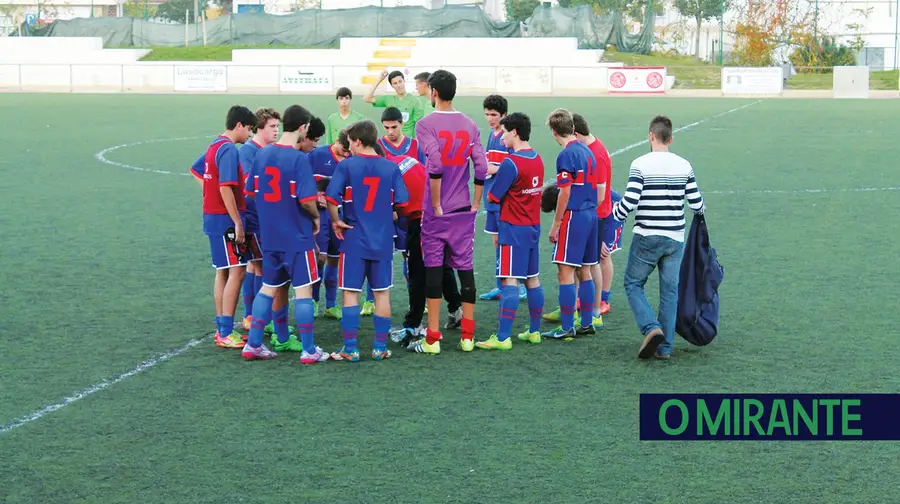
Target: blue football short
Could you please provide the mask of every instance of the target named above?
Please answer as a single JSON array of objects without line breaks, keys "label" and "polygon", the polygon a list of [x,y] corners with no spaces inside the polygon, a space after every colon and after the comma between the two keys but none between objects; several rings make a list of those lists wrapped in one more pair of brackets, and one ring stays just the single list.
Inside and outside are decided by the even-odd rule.
[{"label": "blue football short", "polygon": [[256,261],[260,260],[262,256],[259,242],[257,236],[252,233],[245,233],[245,243],[242,245],[238,245],[234,242],[229,240],[223,235],[208,235],[210,246],[212,264],[215,269],[225,269],[240,266],[246,266],[249,261]]},{"label": "blue football short", "polygon": [[611,214],[604,219],[602,243],[605,244],[610,254],[611,254],[621,248],[621,239],[624,226],[624,221],[616,221]]},{"label": "blue football short", "polygon": [[331,220],[330,218],[326,221],[320,220],[320,231],[315,237],[315,241],[319,249],[319,254],[325,254],[329,257],[339,258],[340,248],[342,241],[337,238],[331,226]]},{"label": "blue football short", "polygon": [[497,235],[499,231],[499,211],[493,211],[489,210],[486,212],[485,233]]},{"label": "blue football short", "polygon": [[248,197],[246,203],[246,211],[241,215],[244,217],[245,227],[245,231],[249,233],[253,233],[257,234],[259,231],[259,221],[255,201],[252,197]]},{"label": "blue football short", "polygon": [[279,287],[289,283],[296,288],[310,285],[320,280],[317,265],[315,250],[308,250],[300,252],[292,252],[270,251],[264,253],[262,265],[263,269],[263,284],[272,287]]},{"label": "blue football short", "polygon": [[341,253],[339,257],[338,270],[338,289],[361,292],[365,280],[373,291],[387,290],[393,286],[393,259],[377,260],[369,260],[362,258],[361,254],[348,253]]},{"label": "blue football short", "polygon": [[580,210],[566,210],[561,221],[558,238],[552,257],[552,262],[577,267],[592,265],[599,263],[598,219],[595,208]]},{"label": "blue football short", "polygon": [[407,230],[408,223],[406,217],[399,217],[395,224],[394,245],[395,251],[402,252],[406,252]]},{"label": "blue football short", "polygon": [[499,249],[498,278],[506,278],[525,279],[539,275],[539,248],[538,244],[528,247],[500,244]]}]

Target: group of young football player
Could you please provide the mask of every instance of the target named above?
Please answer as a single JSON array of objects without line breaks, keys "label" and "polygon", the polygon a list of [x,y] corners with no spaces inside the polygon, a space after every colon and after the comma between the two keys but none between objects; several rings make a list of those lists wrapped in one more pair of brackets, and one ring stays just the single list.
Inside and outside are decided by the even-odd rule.
[{"label": "group of young football player", "polygon": [[[203,188],[203,230],[209,239],[215,276],[216,346],[239,349],[245,359],[270,359],[285,351],[299,352],[301,364],[333,360],[360,361],[357,333],[361,316],[373,316],[372,360],[389,358],[388,339],[411,351],[435,355],[441,352],[441,299],[449,304],[445,329],[460,329],[460,350],[511,350],[513,326],[520,300],[527,300],[531,323],[516,338],[533,344],[594,334],[608,311],[613,269],[610,255],[619,249],[623,222],[615,220],[611,210],[621,196],[611,189],[611,156],[581,115],[557,108],[545,121],[553,138],[562,148],[556,160],[556,181],[544,182],[544,161],[530,145],[533,120],[523,112],[510,113],[506,98],[491,94],[482,104],[490,131],[485,146],[476,122],[453,108],[457,80],[451,72],[442,70],[416,75],[418,97],[408,95],[402,72],[385,73],[363,100],[384,108],[381,118],[382,136],[374,123],[352,109],[352,92],[342,87],[336,94],[339,110],[324,122],[301,105],[292,105],[283,112],[234,106],[227,113],[226,128],[190,168]],[[493,237],[496,285],[479,299],[499,301],[498,326],[490,337],[476,343],[474,253],[476,217],[482,208],[487,216],[484,231]],[[542,210],[555,216],[548,235],[559,282],[558,310],[544,314],[544,291],[539,280]],[[394,252],[402,253],[410,306],[400,329],[391,329],[390,289],[394,286]],[[315,320],[318,315],[340,320],[344,346],[330,353],[315,344]],[[386,77],[398,96],[373,98],[376,90]],[[243,335],[235,330],[234,317],[240,296],[244,301]],[[288,326],[289,289],[293,287],[295,327]],[[541,333],[541,320],[559,322],[557,329]],[[325,309],[319,310],[322,284],[325,291]]]}]

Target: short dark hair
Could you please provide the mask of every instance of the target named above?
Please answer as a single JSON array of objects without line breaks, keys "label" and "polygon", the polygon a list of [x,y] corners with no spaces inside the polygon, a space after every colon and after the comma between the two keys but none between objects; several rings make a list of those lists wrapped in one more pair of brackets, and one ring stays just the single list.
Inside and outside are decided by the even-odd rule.
[{"label": "short dark hair", "polygon": [[376,142],[373,148],[378,155],[382,157],[385,157],[385,152],[381,145],[377,142]]},{"label": "short dark hair", "polygon": [[390,72],[388,76],[388,83],[392,83],[393,79],[399,76],[400,77],[405,79],[403,72],[402,72],[398,70],[393,70],[395,71]]},{"label": "short dark hair", "polygon": [[590,129],[588,123],[582,115],[575,113],[573,116],[574,129],[575,133],[585,136],[590,135]]},{"label": "short dark hair", "polygon": [[398,108],[394,107],[387,107],[383,112],[381,116],[381,122],[390,121],[397,121],[403,124],[403,117],[402,113]]},{"label": "short dark hair", "polygon": [[531,128],[531,120],[526,114],[519,112],[515,112],[506,116],[500,120],[500,125],[508,131],[516,131],[520,139],[527,142],[530,138]]},{"label": "short dark hair", "polygon": [[309,127],[307,131],[306,137],[310,139],[318,139],[322,137],[325,133],[326,129],[325,125],[321,119],[317,117],[313,117],[309,123]]},{"label": "short dark hair", "polygon": [[349,97],[352,101],[352,92],[349,88],[345,87],[341,87],[337,90],[336,95],[336,99],[338,99],[342,97]]},{"label": "short dark hair", "polygon": [[558,202],[559,188],[553,181],[545,184],[542,191],[541,206],[541,211],[545,213],[550,213],[555,211]]},{"label": "short dark hair", "polygon": [[364,147],[375,147],[378,137],[378,130],[375,124],[369,120],[363,120],[354,123],[347,127],[347,136],[350,141],[361,141]]},{"label": "short dark hair", "polygon": [[299,130],[304,125],[309,124],[312,118],[312,115],[309,110],[300,105],[292,105],[287,108],[282,116],[283,118],[283,132],[294,132]]},{"label": "short dark hair", "polygon": [[344,150],[349,150],[349,139],[347,135],[347,128],[340,130],[337,141],[341,145]]},{"label": "short dark hair", "polygon": [[500,95],[493,94],[486,97],[483,102],[483,110],[493,110],[497,112],[502,115],[507,114],[508,110],[508,104],[507,99]]},{"label": "short dark hair", "polygon": [[559,137],[564,137],[572,135],[574,131],[574,123],[571,112],[565,109],[560,108],[555,110],[548,116],[547,124]]},{"label": "short dark hair", "polygon": [[457,85],[457,80],[454,74],[444,69],[441,69],[436,71],[429,76],[428,83],[431,88],[436,91],[439,98],[444,101],[452,101],[455,97]]},{"label": "short dark hair", "polygon": [[425,71],[427,72],[422,72],[414,76],[415,81],[423,82],[427,83],[429,78],[431,74],[430,73],[430,72]]},{"label": "short dark hair", "polygon": [[236,128],[238,124],[254,127],[257,121],[256,116],[248,107],[239,105],[234,105],[228,111],[226,119],[226,130],[232,130]]},{"label": "short dark hair", "polygon": [[660,142],[667,143],[671,140],[673,131],[672,121],[668,117],[660,115],[655,117],[650,123],[649,132]]}]

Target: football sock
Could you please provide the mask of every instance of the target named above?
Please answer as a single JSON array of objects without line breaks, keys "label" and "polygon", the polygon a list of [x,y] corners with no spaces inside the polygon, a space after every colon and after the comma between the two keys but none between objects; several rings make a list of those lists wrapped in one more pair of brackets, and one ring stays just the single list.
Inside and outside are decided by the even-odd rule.
[{"label": "football sock", "polygon": [[595,296],[595,288],[593,280],[587,280],[580,283],[578,295],[580,303],[581,327],[587,327],[592,325],[592,321]]},{"label": "football sock", "polygon": [[[495,247],[495,258],[496,270],[496,274],[499,274],[500,254],[500,247]],[[502,291],[503,287],[501,279],[498,276],[496,279],[496,289]]]},{"label": "football sock", "polygon": [[474,339],[475,327],[475,321],[471,319],[462,318],[461,323],[461,339]]},{"label": "football sock", "polygon": [[251,325],[248,336],[248,345],[252,347],[257,348],[262,345],[265,325],[272,315],[273,298],[261,293],[255,297],[252,314]]},{"label": "football sock", "polygon": [[263,276],[261,275],[256,275],[255,278],[255,284],[254,291],[255,289],[255,294],[258,294],[261,289],[263,285]]},{"label": "football sock", "polygon": [[320,290],[322,283],[321,279],[320,281],[316,282],[312,287],[312,297],[317,304],[320,300]]},{"label": "football sock", "polygon": [[221,325],[220,316],[217,315],[214,319],[215,327],[216,325],[216,330],[222,338],[223,337],[228,336],[221,333]]},{"label": "football sock", "polygon": [[246,317],[252,315],[254,299],[256,294],[255,285],[256,276],[249,274],[245,276],[242,286],[242,295],[244,306],[244,316]]},{"label": "football sock", "polygon": [[[287,342],[290,336],[288,322],[288,307],[287,305],[272,313],[274,327],[278,342],[283,343]],[[295,304],[295,310],[296,308],[296,302]]]},{"label": "football sock", "polygon": [[220,324],[219,331],[220,329],[220,334],[223,338],[231,335],[234,331],[233,316],[223,316],[225,315],[219,317]]},{"label": "football sock", "polygon": [[528,289],[527,295],[530,317],[530,323],[529,332],[535,332],[540,330],[544,300],[544,294],[542,285],[532,289]]},{"label": "football sock", "polygon": [[561,325],[563,330],[571,330],[574,325],[574,315],[576,300],[576,291],[574,283],[569,284],[559,284],[559,294],[558,298],[560,310]]},{"label": "football sock", "polygon": [[302,346],[304,351],[308,353],[315,353],[316,349],[314,343],[314,315],[313,302],[311,298],[302,298],[300,299],[295,299],[295,315],[297,326],[297,332],[299,333]]},{"label": "football sock", "polygon": [[610,298],[611,292],[610,290],[605,290],[601,291],[601,301],[606,302],[608,303]]},{"label": "football sock", "polygon": [[337,287],[337,267],[326,264],[324,274],[324,279],[326,294],[326,309],[332,308],[336,305]]},{"label": "football sock", "polygon": [[391,324],[391,319],[387,317],[382,317],[374,314],[374,342],[373,347],[375,350],[384,351],[387,349],[387,342]]},{"label": "football sock", "polygon": [[342,313],[341,326],[343,335],[344,351],[350,353],[357,351],[357,336],[360,320],[360,310],[358,305],[356,306],[343,306]]},{"label": "football sock", "polygon": [[367,281],[367,287],[366,285],[367,292],[366,302],[374,302],[374,292],[372,291],[371,286],[370,286]]},{"label": "football sock", "polygon": [[516,315],[517,308],[519,303],[518,286],[514,285],[506,285],[502,288],[499,306],[499,329],[497,335],[498,341],[504,341],[511,336],[512,328]]},{"label": "football sock", "polygon": [[441,335],[440,331],[436,331],[432,332],[430,329],[426,328],[426,344],[432,345],[437,342],[441,340]]}]

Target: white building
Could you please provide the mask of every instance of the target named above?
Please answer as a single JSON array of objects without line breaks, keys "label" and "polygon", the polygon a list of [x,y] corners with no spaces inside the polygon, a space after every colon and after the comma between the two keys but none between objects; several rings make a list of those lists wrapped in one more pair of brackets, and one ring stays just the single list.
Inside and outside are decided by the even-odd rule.
[{"label": "white building", "polygon": [[26,17],[37,16],[40,8],[40,20],[50,22],[54,20],[67,20],[77,18],[102,17],[116,17],[121,15],[121,5],[120,0],[48,0],[44,1],[32,0],[0,0],[0,25],[3,25],[3,17],[11,26],[25,21]]},{"label": "white building", "polygon": [[[817,21],[817,30],[820,35],[834,36],[838,42],[849,44],[859,37],[866,43],[859,64],[869,64],[873,69],[898,69],[898,53],[895,49],[898,45],[898,12],[900,0],[814,0],[810,0],[808,8]],[[682,17],[674,7],[674,2],[667,0],[664,14],[656,19],[656,31],[658,38],[664,42],[663,49],[674,49],[683,54],[695,54],[696,23],[694,19]],[[700,33],[700,59],[715,60],[718,56],[719,20],[713,19],[703,23]],[[725,15],[724,52],[729,53],[735,41],[726,28],[737,23],[737,16],[733,8]]]}]

